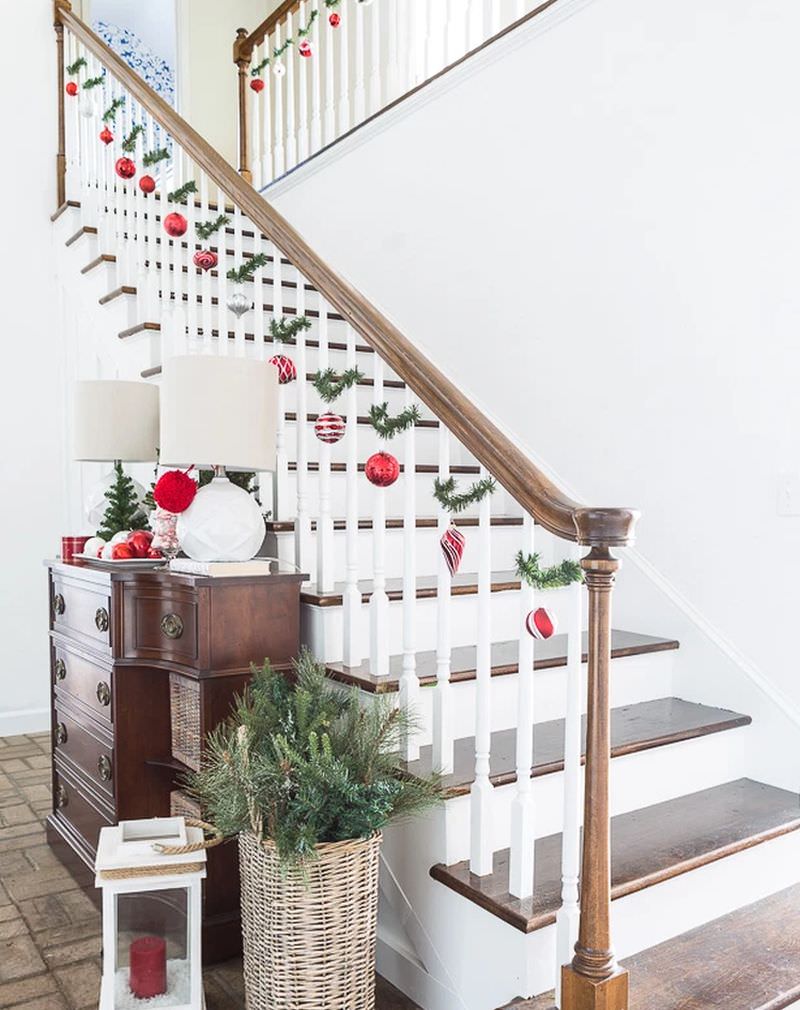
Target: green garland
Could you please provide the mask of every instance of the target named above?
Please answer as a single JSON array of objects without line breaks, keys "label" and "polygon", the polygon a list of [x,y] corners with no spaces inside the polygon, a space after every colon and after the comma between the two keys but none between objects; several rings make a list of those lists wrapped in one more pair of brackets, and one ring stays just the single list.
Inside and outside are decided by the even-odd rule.
[{"label": "green garland", "polygon": [[305,27],[298,29],[298,37],[305,37],[309,34],[313,24],[319,15],[319,10],[313,10]]},{"label": "green garland", "polygon": [[128,135],[124,139],[121,146],[123,151],[127,154],[132,154],[135,150],[138,137],[145,132],[145,127],[141,124],[135,124]]},{"label": "green garland", "polygon": [[340,0],[324,0],[325,5],[327,9],[332,9],[339,5]]},{"label": "green garland", "polygon": [[114,99],[108,109],[103,113],[102,120],[105,123],[114,122],[115,124],[117,112],[125,105],[125,96],[119,96]]},{"label": "green garland", "polygon": [[455,478],[451,477],[444,481],[437,478],[434,482],[434,496],[445,511],[453,514],[461,512],[471,505],[479,502],[488,494],[494,493],[497,483],[491,478],[485,478],[473,483],[467,491],[457,493]]},{"label": "green garland", "polygon": [[396,416],[392,417],[388,415],[388,403],[384,401],[381,405],[371,404],[369,411],[369,420],[373,428],[382,439],[392,439],[396,434],[406,431],[422,418],[419,409],[415,404],[406,408]]},{"label": "green garland", "polygon": [[161,147],[145,153],[142,160],[145,167],[149,167],[158,163],[163,160],[167,160],[170,156],[169,151],[166,147]]},{"label": "green garland", "polygon": [[226,277],[235,283],[242,284],[253,280],[253,277],[256,271],[267,264],[269,260],[267,255],[263,253],[259,253],[253,256],[238,268],[232,268],[227,271]]},{"label": "green garland", "polygon": [[101,75],[94,78],[90,78],[86,80],[83,84],[83,89],[90,90],[104,83],[104,75]]},{"label": "green garland", "polygon": [[220,229],[228,224],[230,219],[226,214],[220,214],[216,219],[203,222],[196,222],[195,227],[197,236],[201,241],[205,241]]},{"label": "green garland", "polygon": [[87,67],[87,62],[85,58],[81,56],[72,63],[66,67],[66,72],[70,75],[74,75],[78,73],[81,68]]},{"label": "green garland", "polygon": [[541,590],[564,587],[574,583],[583,581],[583,573],[579,563],[565,558],[558,564],[542,570],[539,564],[540,555],[537,553],[526,555],[520,550],[516,556],[516,574],[531,587]]},{"label": "green garland", "polygon": [[310,329],[312,324],[308,318],[304,316],[300,316],[289,320],[282,316],[280,320],[275,319],[271,320],[269,329],[274,342],[278,342],[282,343],[293,341],[299,333]]},{"label": "green garland", "polygon": [[172,202],[184,204],[189,194],[197,193],[197,187],[194,180],[190,180],[179,188],[169,193],[167,197],[168,202]]},{"label": "green garland", "polygon": [[[281,46],[274,48],[271,57],[265,57],[257,64],[251,68],[251,77],[259,77],[265,68],[269,66],[272,61],[280,59],[296,41],[294,38],[287,38]],[[298,38],[304,38],[309,34],[315,21],[319,16],[319,10],[313,10],[306,25],[298,30],[297,34]],[[340,0],[335,0],[335,3],[330,3],[326,0],[326,6],[331,7],[336,6]]]},{"label": "green garland", "polygon": [[312,383],[320,397],[325,403],[333,403],[346,390],[350,388],[364,377],[358,366],[346,370],[339,375],[331,368],[315,373],[312,379]]}]

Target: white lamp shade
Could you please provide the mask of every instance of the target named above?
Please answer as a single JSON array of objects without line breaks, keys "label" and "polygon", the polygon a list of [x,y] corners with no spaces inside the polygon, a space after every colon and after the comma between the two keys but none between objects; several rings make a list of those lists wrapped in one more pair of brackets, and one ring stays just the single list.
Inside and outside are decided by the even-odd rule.
[{"label": "white lamp shade", "polygon": [[159,415],[159,388],[146,382],[115,380],[86,380],[77,382],[75,388],[73,428],[73,456],[76,460],[105,461],[152,462],[158,458]]},{"label": "white lamp shade", "polygon": [[173,357],[164,362],[162,375],[160,460],[162,464],[174,466],[224,466],[229,469],[273,471],[276,465],[278,383],[277,370],[267,362],[207,355]]}]

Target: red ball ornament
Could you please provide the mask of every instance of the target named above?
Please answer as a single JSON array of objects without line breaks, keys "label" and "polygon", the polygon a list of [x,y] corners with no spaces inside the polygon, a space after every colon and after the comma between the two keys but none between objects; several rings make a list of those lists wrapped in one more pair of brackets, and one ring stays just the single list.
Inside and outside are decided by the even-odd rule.
[{"label": "red ball ornament", "polygon": [[114,138],[113,134],[107,126],[105,126],[99,135],[99,139],[106,145],[107,145],[113,142]]},{"label": "red ball ornament", "polygon": [[68,95],[73,97],[78,94],[78,85],[75,81],[70,81],[65,85],[65,90]]},{"label": "red ball ornament", "polygon": [[331,27],[335,28],[339,26],[341,22],[341,18],[339,14],[335,11],[330,13],[328,20]]},{"label": "red ball ornament", "polygon": [[217,265],[218,261],[218,256],[214,251],[208,250],[199,250],[194,253],[193,260],[194,265],[204,271],[208,271]]},{"label": "red ball ornament", "polygon": [[261,77],[257,77],[252,79],[250,83],[250,87],[254,92],[259,93],[263,91],[266,86],[265,82]]},{"label": "red ball ornament", "polygon": [[139,180],[138,184],[141,191],[146,194],[149,194],[155,191],[156,187],[156,181],[151,175],[143,175]]},{"label": "red ball ornament", "polygon": [[188,226],[186,218],[181,214],[177,212],[172,212],[165,217],[163,222],[164,228],[168,235],[172,237],[179,237],[185,234]]},{"label": "red ball ornament", "polygon": [[117,159],[115,166],[116,173],[123,179],[128,180],[132,178],[136,173],[136,167],[134,162],[129,158],[124,156]]},{"label": "red ball ornament", "polygon": [[440,538],[440,545],[451,577],[457,572],[462,559],[466,541],[464,536],[452,523]]},{"label": "red ball ornament", "polygon": [[268,360],[272,364],[277,368],[279,384],[287,384],[293,381],[297,378],[297,369],[292,359],[285,355],[276,355]]},{"label": "red ball ornament", "polygon": [[372,455],[365,464],[365,471],[368,481],[378,487],[388,487],[396,481],[400,472],[400,467],[396,458],[388,452],[381,451]]},{"label": "red ball ornament", "polygon": [[298,52],[301,57],[308,58],[312,56],[313,50],[310,42],[306,38],[298,45]]},{"label": "red ball ornament", "polygon": [[329,444],[334,444],[341,440],[345,433],[346,424],[342,417],[334,413],[323,413],[318,416],[314,426],[315,433],[317,438],[324,443]]},{"label": "red ball ornament", "polygon": [[544,607],[540,607],[534,611],[531,611],[527,616],[525,622],[526,629],[533,638],[540,640],[548,639],[555,634],[558,624],[556,617]]},{"label": "red ball ornament", "polygon": [[191,504],[197,492],[197,483],[183,471],[175,470],[164,473],[158,480],[153,489],[153,496],[156,503],[159,507],[171,513],[176,514],[185,511]]}]

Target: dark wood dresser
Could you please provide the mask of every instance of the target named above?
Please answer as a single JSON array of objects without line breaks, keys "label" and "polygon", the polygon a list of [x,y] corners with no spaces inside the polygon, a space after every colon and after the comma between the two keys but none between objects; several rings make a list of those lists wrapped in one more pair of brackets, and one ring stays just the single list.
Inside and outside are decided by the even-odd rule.
[{"label": "dark wood dresser", "polygon": [[[255,577],[218,578],[173,574],[160,569],[107,571],[76,561],[49,563],[53,779],[53,810],[47,821],[48,840],[81,878],[92,868],[100,827],[122,820],[181,813],[200,814],[180,788],[181,774],[198,767],[205,734],[229,714],[231,702],[249,680],[251,661],[260,664],[267,656],[275,666],[288,668],[299,650],[299,594],[302,575],[284,572]],[[209,851],[207,880],[204,885],[203,930],[204,960],[211,962],[233,956],[240,948],[238,859],[235,842]]]}]

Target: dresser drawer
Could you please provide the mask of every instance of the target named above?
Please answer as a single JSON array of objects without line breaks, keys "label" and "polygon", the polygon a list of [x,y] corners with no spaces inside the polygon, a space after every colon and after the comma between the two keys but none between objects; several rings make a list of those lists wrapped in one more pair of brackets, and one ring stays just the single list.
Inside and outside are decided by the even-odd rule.
[{"label": "dresser drawer", "polygon": [[52,676],[57,698],[63,695],[76,700],[89,709],[104,722],[111,724],[113,715],[112,696],[113,685],[111,669],[97,663],[83,655],[69,649],[60,643],[54,643],[52,654]]},{"label": "dresser drawer", "polygon": [[52,582],[51,625],[54,630],[83,644],[106,653],[111,652],[111,608],[110,585],[83,582],[54,575]]},{"label": "dresser drawer", "polygon": [[92,852],[96,852],[100,828],[116,823],[114,808],[92,793],[80,780],[79,776],[69,772],[60,761],[56,758],[53,780],[54,784],[53,805],[54,817],[65,819]]},{"label": "dresser drawer", "polygon": [[102,732],[91,725],[89,720],[83,719],[58,702],[55,708],[55,725],[53,743],[54,755],[66,763],[77,766],[91,782],[93,788],[113,798],[114,794],[113,744]]},{"label": "dresser drawer", "polygon": [[124,605],[122,647],[124,657],[130,659],[150,659],[193,666],[198,658],[198,623],[197,602],[193,591],[179,589],[154,591],[135,585],[125,585],[124,590]]}]

